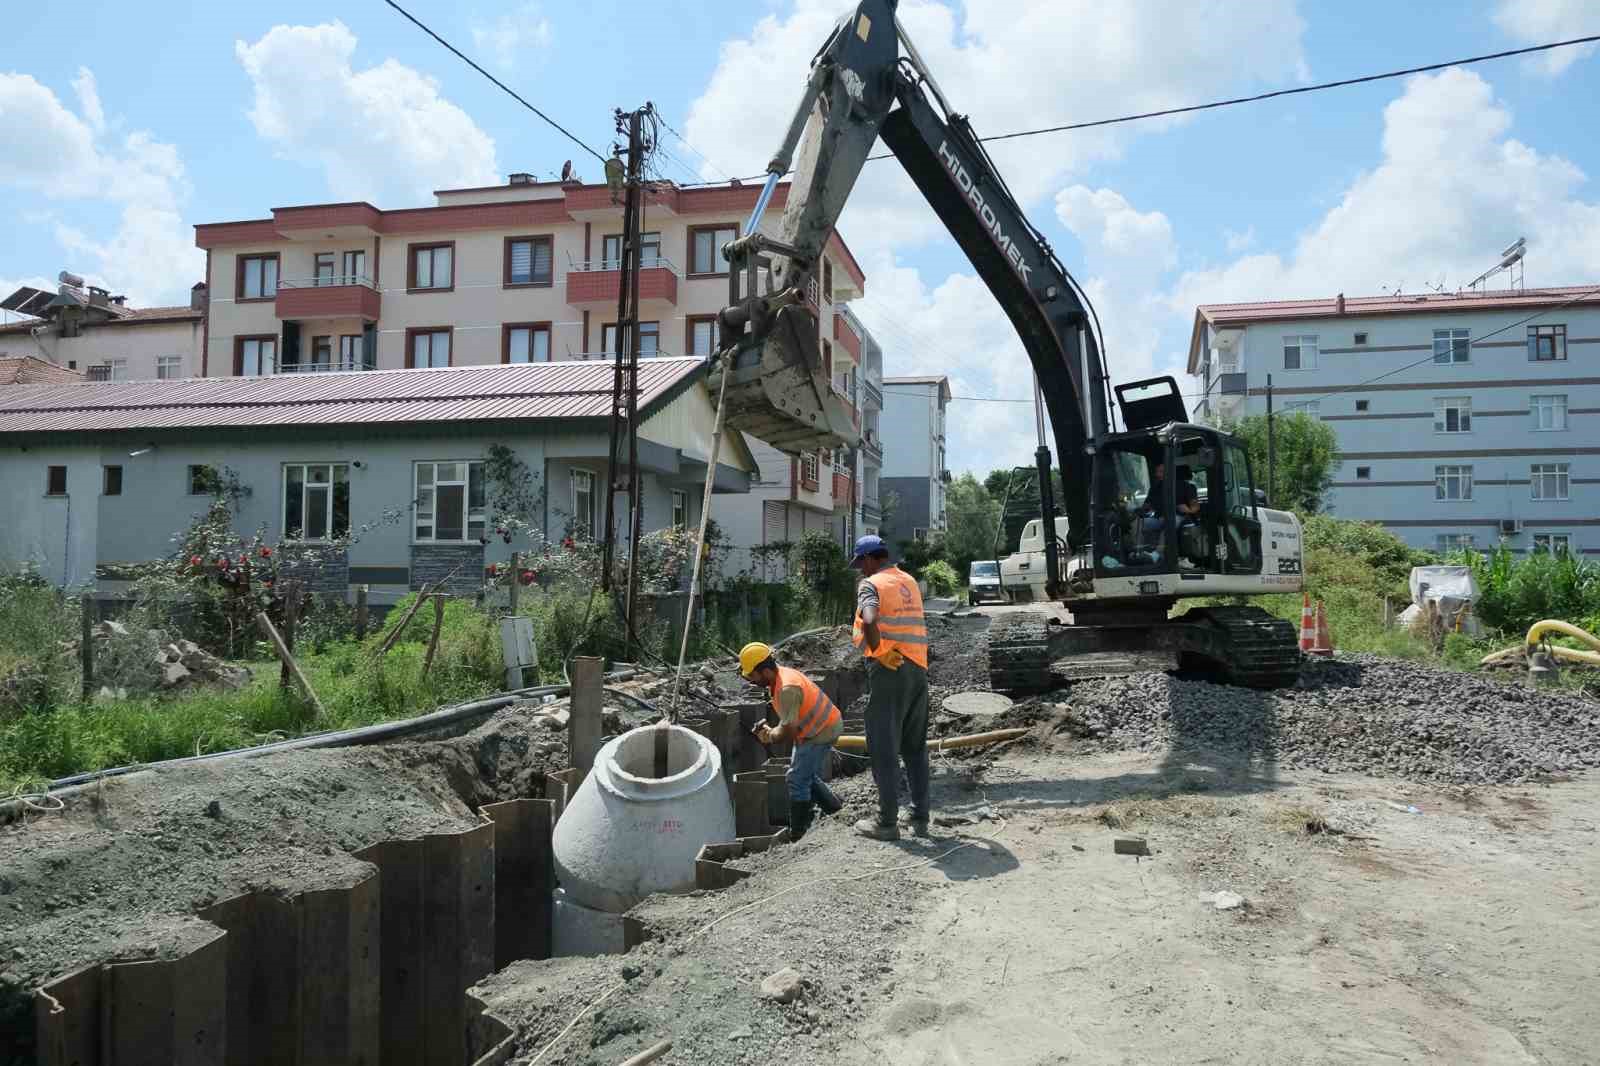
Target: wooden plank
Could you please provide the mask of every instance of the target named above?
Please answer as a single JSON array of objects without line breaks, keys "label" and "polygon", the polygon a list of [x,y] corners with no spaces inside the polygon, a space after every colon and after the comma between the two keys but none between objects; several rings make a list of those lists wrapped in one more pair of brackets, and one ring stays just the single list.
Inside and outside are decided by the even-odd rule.
[{"label": "wooden plank", "polygon": [[602,659],[578,655],[571,662],[571,695],[569,703],[569,757],[572,767],[579,771],[575,785],[580,783],[591,769],[602,744],[603,720]]},{"label": "wooden plank", "polygon": [[315,708],[319,719],[326,718],[326,711],[319,698],[288,648],[283,639],[271,622],[265,612],[258,612],[256,616],[257,625],[269,639],[285,668],[291,671],[306,698]]},{"label": "wooden plank", "polygon": [[100,1062],[102,1006],[100,964],[95,964],[58,977],[35,992],[35,1054],[38,1066],[95,1066]]},{"label": "wooden plank", "polygon": [[424,1047],[426,970],[424,960],[423,871],[423,845],[421,840],[392,840],[373,845],[353,854],[378,866],[380,903],[379,930],[381,1051],[383,1066],[416,1066],[424,1061]]},{"label": "wooden plank", "polygon": [[482,806],[481,811],[494,822],[495,886],[495,968],[500,969],[519,959],[549,959],[552,941],[554,871],[551,838],[554,819],[554,803],[549,800],[520,799]]}]

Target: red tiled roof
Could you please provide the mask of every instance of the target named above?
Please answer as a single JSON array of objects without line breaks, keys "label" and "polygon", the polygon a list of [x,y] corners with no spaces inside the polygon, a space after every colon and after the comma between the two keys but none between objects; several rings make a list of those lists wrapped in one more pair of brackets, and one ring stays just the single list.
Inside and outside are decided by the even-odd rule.
[{"label": "red tiled roof", "polygon": [[[0,434],[274,426],[420,423],[605,418],[610,416],[614,368],[610,362],[585,361],[439,369],[296,374],[267,377],[25,386],[0,391]],[[647,415],[695,381],[704,364],[698,357],[644,359],[639,372],[640,408]]]},{"label": "red tiled roof", "polygon": [[0,357],[0,385],[22,385],[79,382],[84,380],[81,373],[33,356]]}]

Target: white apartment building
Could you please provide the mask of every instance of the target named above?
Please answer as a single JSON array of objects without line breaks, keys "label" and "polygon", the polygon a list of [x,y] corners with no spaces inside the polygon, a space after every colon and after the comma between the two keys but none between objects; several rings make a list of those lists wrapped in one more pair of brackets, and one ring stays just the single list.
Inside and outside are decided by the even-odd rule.
[{"label": "white apartment building", "polygon": [[1202,395],[1197,410],[1201,418],[1264,414],[1269,374],[1277,412],[1307,411],[1336,428],[1341,459],[1328,503],[1335,516],[1378,521],[1417,547],[1442,551],[1464,547],[1491,548],[1502,542],[1517,551],[1548,549],[1600,554],[1600,378],[1592,372],[1600,346],[1600,286],[1201,305],[1197,308],[1187,368]]},{"label": "white apartment building", "polygon": [[83,375],[86,380],[134,381],[184,378],[199,374],[206,299],[205,283],[194,286],[189,306],[134,308],[125,299],[102,288],[80,284],[81,280],[63,271],[61,284],[55,293],[24,286],[0,301],[0,307],[21,317],[0,325],[0,358],[37,358]]},{"label": "white apartment building", "polygon": [[947,376],[924,377],[883,377],[882,437],[892,442],[884,458],[880,488],[880,500],[893,494],[892,504],[886,502],[881,534],[892,547],[915,540],[927,540],[944,531],[946,523],[945,489],[950,479],[946,461],[945,419],[951,396]]}]

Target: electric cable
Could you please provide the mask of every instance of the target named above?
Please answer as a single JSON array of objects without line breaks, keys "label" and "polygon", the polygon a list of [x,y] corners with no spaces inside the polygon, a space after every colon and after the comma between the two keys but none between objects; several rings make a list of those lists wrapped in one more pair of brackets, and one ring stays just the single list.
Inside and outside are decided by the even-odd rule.
[{"label": "electric cable", "polygon": [[497,78],[418,19],[394,0],[383,0],[388,5],[527,109],[532,112],[575,144],[582,148],[603,164],[607,161],[605,157]]}]

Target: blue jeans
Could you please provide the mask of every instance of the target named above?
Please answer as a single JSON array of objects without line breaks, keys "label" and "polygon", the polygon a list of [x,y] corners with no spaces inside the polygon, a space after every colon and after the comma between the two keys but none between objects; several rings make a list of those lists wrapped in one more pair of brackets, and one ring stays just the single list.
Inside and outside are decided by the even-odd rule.
[{"label": "blue jeans", "polygon": [[786,774],[787,789],[791,803],[815,802],[826,809],[837,805],[831,791],[820,776],[824,761],[829,758],[832,750],[832,743],[802,743],[794,747],[789,768]]}]

